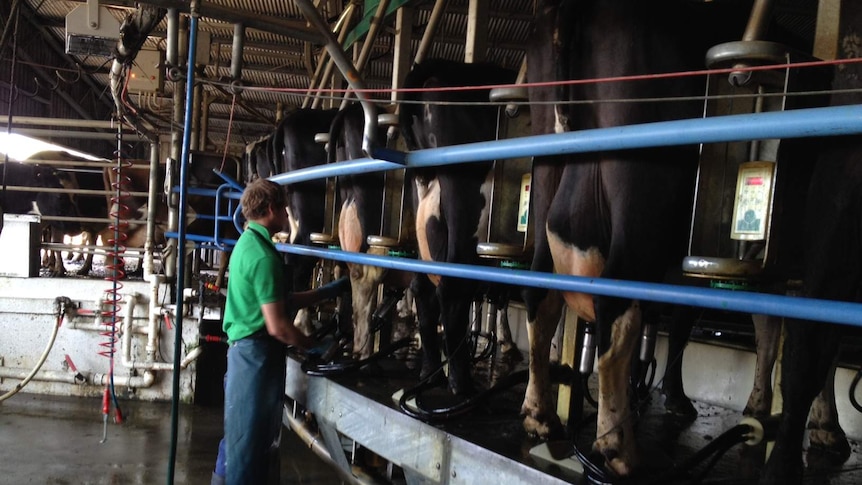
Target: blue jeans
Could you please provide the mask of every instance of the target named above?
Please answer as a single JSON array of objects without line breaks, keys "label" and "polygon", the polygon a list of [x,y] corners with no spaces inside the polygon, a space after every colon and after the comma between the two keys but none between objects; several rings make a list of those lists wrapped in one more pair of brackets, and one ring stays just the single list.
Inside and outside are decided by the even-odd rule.
[{"label": "blue jeans", "polygon": [[279,440],[282,423],[286,366],[286,354],[284,344],[262,333],[231,343],[228,353],[227,382],[225,392],[225,408],[226,484],[231,485],[253,485],[279,482]]}]

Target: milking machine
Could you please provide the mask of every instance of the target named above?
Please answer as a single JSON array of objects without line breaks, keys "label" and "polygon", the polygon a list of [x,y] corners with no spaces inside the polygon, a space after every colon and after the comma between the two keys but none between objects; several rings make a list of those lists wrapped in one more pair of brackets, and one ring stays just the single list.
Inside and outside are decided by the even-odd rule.
[{"label": "milking machine", "polygon": [[[532,234],[528,234],[529,206],[531,182],[530,159],[501,159],[493,161],[492,168],[482,190],[486,198],[487,220],[484,227],[479,227],[479,241],[475,249],[480,260],[498,268],[527,269],[529,265]],[[488,360],[488,379],[494,380],[494,364],[499,346],[507,356],[521,357],[514,342],[508,321],[508,310],[511,289],[505,285],[489,285],[481,296],[472,303],[472,320],[469,338],[474,362]],[[490,89],[489,102],[499,105],[494,138],[501,140],[518,131],[526,121],[529,113],[518,104],[528,101],[527,88],[515,86]],[[485,340],[485,346],[480,346],[480,340]],[[508,202],[518,200],[517,206]]]}]

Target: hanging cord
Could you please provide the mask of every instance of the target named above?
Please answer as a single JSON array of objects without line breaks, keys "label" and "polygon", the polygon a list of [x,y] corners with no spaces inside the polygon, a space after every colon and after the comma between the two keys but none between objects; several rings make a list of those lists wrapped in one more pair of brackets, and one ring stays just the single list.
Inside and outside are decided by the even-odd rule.
[{"label": "hanging cord", "polygon": [[[103,419],[103,435],[100,443],[107,441],[107,424],[112,402],[115,410],[115,422],[121,425],[123,418],[116,392],[114,378],[114,370],[117,336],[117,321],[120,308],[120,291],[123,287],[121,280],[125,277],[124,244],[127,238],[125,230],[128,226],[128,206],[124,203],[128,195],[126,187],[129,178],[122,171],[131,165],[123,152],[122,139],[122,123],[118,122],[116,135],[117,147],[115,153],[117,165],[109,170],[116,175],[112,185],[116,193],[111,197],[112,207],[110,217],[114,219],[109,226],[113,235],[107,240],[106,265],[107,274],[106,279],[112,283],[103,302],[102,321],[106,328],[102,333],[106,340],[99,345],[104,348],[99,353],[109,359],[109,380],[103,395],[102,409]],[[126,311],[133,311],[129,307]]]},{"label": "hanging cord", "polygon": [[67,307],[71,306],[71,300],[66,297],[57,297],[54,301],[54,310],[55,322],[47,345],[36,364],[29,374],[18,384],[11,390],[0,396],[0,403],[16,394],[30,382],[41,368],[48,356],[54,344],[58,331],[67,312]]}]

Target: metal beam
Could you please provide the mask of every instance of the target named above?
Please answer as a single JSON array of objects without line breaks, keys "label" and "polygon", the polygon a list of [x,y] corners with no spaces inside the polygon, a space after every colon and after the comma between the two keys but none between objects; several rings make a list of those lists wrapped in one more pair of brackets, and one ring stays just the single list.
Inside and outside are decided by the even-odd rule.
[{"label": "metal beam", "polygon": [[[203,17],[213,18],[234,24],[241,23],[247,27],[275,34],[284,35],[321,45],[325,43],[324,37],[314,29],[307,26],[305,21],[265,16],[214,4],[210,2],[202,2],[199,8],[199,14]],[[174,8],[183,13],[189,14],[189,2],[177,0],[145,0],[138,2],[165,8]],[[128,2],[113,0],[101,0],[101,4],[106,6],[113,5],[127,6]]]}]

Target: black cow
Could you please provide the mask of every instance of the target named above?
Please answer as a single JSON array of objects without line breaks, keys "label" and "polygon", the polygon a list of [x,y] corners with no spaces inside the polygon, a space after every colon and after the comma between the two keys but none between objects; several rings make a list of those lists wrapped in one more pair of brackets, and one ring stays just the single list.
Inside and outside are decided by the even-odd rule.
[{"label": "black cow", "polygon": [[[555,160],[536,160],[533,176],[533,213],[537,230],[532,270],[640,281],[661,281],[668,267],[679,265],[684,248],[697,160],[697,146],[674,147],[593,153],[570,156],[560,168]],[[588,79],[702,69],[706,49],[724,40],[738,39],[745,24],[745,10],[729,9],[730,18],[723,20],[725,5],[684,2],[642,2],[635,0],[547,2],[542,5],[528,56],[528,81]],[[639,463],[634,439],[629,380],[631,361],[641,327],[641,303],[630,300],[565,292],[563,299],[581,318],[595,323],[598,344],[599,410],[595,450],[603,455],[607,466],[619,476],[629,475]],[[550,341],[559,318],[562,302],[559,293],[533,289],[525,291],[530,335],[530,378],[522,410],[527,431],[547,435],[560,428],[550,400],[547,367]],[[532,114],[535,133],[608,127],[657,121],[700,117],[703,108],[701,102],[628,103],[560,104],[555,115],[541,110]],[[704,93],[704,79],[686,77],[670,79],[571,85],[555,94],[566,100],[594,100],[694,96]],[[535,100],[554,93],[530,91]],[[723,37],[710,35],[713,25]]]},{"label": "black cow", "polygon": [[[479,264],[476,250],[479,229],[487,227],[492,161],[453,166],[417,169],[411,174],[415,185],[414,202],[417,239],[421,258],[425,260],[472,264]],[[449,360],[449,385],[454,394],[466,394],[472,391],[467,336],[470,303],[479,290],[476,281],[430,275],[417,275],[412,287],[415,299],[424,351],[422,375],[426,376],[440,367],[440,352],[437,334],[438,314],[444,330],[444,348]],[[401,105],[400,124],[407,147],[412,150],[440,147],[495,139],[497,108],[492,106],[459,106],[434,103],[448,101],[487,102],[489,89],[454,92],[413,92],[405,94],[405,100],[424,102],[420,104],[409,103]],[[513,83],[516,73],[491,64],[469,64],[440,60],[430,60],[414,66],[405,81],[404,88],[425,88],[492,85]],[[437,285],[435,298],[432,282]]]},{"label": "black cow", "polygon": [[[827,139],[817,144],[822,150],[816,163],[809,188],[805,218],[804,242],[805,252],[805,271],[802,296],[858,302],[862,283],[862,209],[862,166],[858,163],[862,156],[862,138],[858,135]],[[803,474],[802,443],[811,404],[828,377],[832,378],[829,369],[838,355],[839,344],[848,327],[805,321],[787,320],[782,366],[782,389],[784,410],[781,415],[776,443],[762,476],[761,483],[768,484],[801,483]],[[859,89],[862,67],[857,63],[841,66],[835,71],[833,90],[854,90]],[[832,94],[831,105],[861,104],[862,96],[857,92]],[[862,9],[855,6],[844,13],[843,25],[858,25],[862,18]],[[831,430],[824,428],[816,431],[823,433]],[[851,36],[849,28],[844,36]]]},{"label": "black cow", "polygon": [[[327,162],[327,155],[324,145],[315,142],[315,135],[319,133],[328,133],[337,110],[298,109],[286,115],[277,127],[271,138],[273,158],[271,164],[257,163],[258,176],[264,178],[279,174],[323,164]],[[286,186],[289,222],[290,227],[283,230],[290,232],[290,244],[311,245],[311,234],[324,231],[325,215],[326,181],[322,179],[291,184]],[[311,278],[317,259],[312,257],[286,254],[287,263],[292,272],[291,287],[292,291],[301,291],[310,288]],[[309,317],[304,309],[297,316],[297,322],[306,333],[311,331]]]},{"label": "black cow", "polygon": [[[380,234],[385,177],[383,171],[338,177],[338,189],[342,204],[338,222],[339,240],[342,250],[353,252],[369,252],[367,236]],[[347,263],[351,283],[351,299],[354,342],[353,355],[360,359],[369,357],[373,349],[373,342],[370,331],[371,315],[376,303],[376,290],[386,273],[385,268],[358,264]],[[364,112],[360,104],[351,104],[335,117],[330,131],[329,152],[330,162],[358,159],[365,156],[362,151],[362,142],[364,130]],[[385,140],[385,131],[381,128],[376,136],[378,141]]]}]

